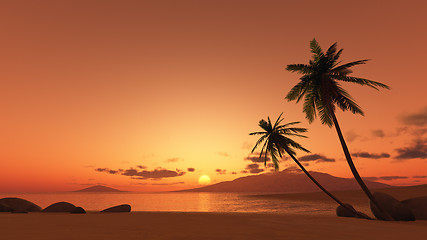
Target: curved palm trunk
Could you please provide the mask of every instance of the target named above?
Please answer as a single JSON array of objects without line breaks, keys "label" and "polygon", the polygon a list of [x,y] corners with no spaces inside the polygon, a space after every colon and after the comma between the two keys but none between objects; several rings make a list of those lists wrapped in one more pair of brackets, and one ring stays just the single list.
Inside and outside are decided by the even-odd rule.
[{"label": "curved palm trunk", "polygon": [[381,206],[375,199],[366,185],[363,181],[358,172],[353,162],[350,154],[348,148],[344,139],[340,128],[336,117],[334,111],[330,110],[333,121],[335,127],[341,143],[346,159],[354,177],[362,189],[375,206],[379,209],[383,216],[385,220],[389,220],[392,221],[394,220],[390,214],[384,210]]},{"label": "curved palm trunk", "polygon": [[293,154],[286,150],[285,150],[287,153],[302,170],[310,179],[314,183],[325,193],[334,200],[340,205],[351,212],[354,212],[358,217],[367,219],[372,220],[372,218],[370,218],[362,214],[361,214],[353,209],[350,208],[344,204],[338,199],[317,182],[305,168],[293,155]]}]

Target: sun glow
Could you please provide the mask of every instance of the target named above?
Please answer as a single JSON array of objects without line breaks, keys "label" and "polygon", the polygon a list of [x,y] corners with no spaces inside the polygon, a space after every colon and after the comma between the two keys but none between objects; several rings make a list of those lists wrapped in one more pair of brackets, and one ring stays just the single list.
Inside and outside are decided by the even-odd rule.
[{"label": "sun glow", "polygon": [[202,177],[201,175],[198,181],[200,185],[207,185],[211,183],[211,181],[210,177],[206,175],[202,175]]}]

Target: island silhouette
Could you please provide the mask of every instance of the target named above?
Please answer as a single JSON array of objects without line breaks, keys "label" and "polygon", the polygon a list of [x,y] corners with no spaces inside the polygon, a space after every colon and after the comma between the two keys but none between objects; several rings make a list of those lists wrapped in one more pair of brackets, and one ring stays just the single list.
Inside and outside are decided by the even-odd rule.
[{"label": "island silhouette", "polygon": [[108,187],[101,185],[97,185],[93,186],[78,190],[72,192],[124,192],[126,191],[119,190],[114,188]]}]

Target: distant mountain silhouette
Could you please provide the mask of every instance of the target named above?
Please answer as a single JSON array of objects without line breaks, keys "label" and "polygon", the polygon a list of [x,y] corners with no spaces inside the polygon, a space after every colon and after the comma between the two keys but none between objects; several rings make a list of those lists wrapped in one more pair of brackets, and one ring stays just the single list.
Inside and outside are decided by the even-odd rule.
[{"label": "distant mountain silhouette", "polygon": [[[301,170],[291,170],[284,170],[280,172],[262,174],[238,178],[232,181],[221,182],[216,184],[198,188],[183,190],[185,192],[260,192],[291,193],[314,192],[321,191]],[[352,179],[336,177],[325,173],[309,171],[313,177],[329,191],[355,190],[360,188],[356,181]],[[391,185],[365,180],[367,186],[372,189],[393,187]]]},{"label": "distant mountain silhouette", "polygon": [[116,189],[100,185],[98,185],[90,187],[75,191],[73,192],[123,192],[123,191]]}]

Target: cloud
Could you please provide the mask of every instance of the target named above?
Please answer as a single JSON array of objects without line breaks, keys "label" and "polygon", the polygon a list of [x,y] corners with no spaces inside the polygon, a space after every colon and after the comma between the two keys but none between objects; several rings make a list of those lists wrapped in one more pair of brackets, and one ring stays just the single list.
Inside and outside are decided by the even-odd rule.
[{"label": "cloud", "polygon": [[410,177],[404,176],[381,176],[379,177],[363,177],[363,179],[371,181],[380,180],[384,180],[386,181],[400,179],[407,179]]},{"label": "cloud", "polygon": [[383,176],[379,178],[382,180],[389,180],[404,179],[408,179],[408,177],[406,176]]},{"label": "cloud", "polygon": [[229,154],[225,152],[217,152],[217,154],[219,154],[221,156],[225,157],[229,157]]},{"label": "cloud", "polygon": [[375,159],[384,158],[389,158],[390,156],[390,154],[386,153],[382,153],[378,154],[365,152],[355,152],[357,153],[352,153],[352,156],[356,157],[365,158]]},{"label": "cloud", "polygon": [[421,176],[417,175],[419,176],[414,176],[411,178],[426,178],[427,176]]},{"label": "cloud", "polygon": [[166,160],[166,162],[171,163],[171,162],[175,162],[182,161],[182,159],[178,157],[174,157],[176,158],[170,158]]},{"label": "cloud", "polygon": [[123,171],[122,169],[114,170],[107,168],[96,168],[95,171],[101,172],[105,172],[111,174],[117,174]]},{"label": "cloud", "polygon": [[405,160],[412,159],[416,158],[425,159],[427,158],[427,148],[426,141],[424,140],[419,139],[414,141],[414,145],[409,147],[395,149],[398,153],[398,154],[395,158],[395,159],[400,160]]},{"label": "cloud", "polygon": [[242,173],[249,173],[247,172],[254,174],[259,173],[264,171],[264,169],[260,169],[258,164],[254,163],[252,164],[248,164],[245,169],[245,170],[242,171]]},{"label": "cloud", "polygon": [[268,168],[275,168],[274,163],[267,163],[266,166]]},{"label": "cloud", "polygon": [[352,130],[351,131],[347,131],[345,136],[347,141],[350,142],[354,141],[355,140],[360,137],[360,135],[356,133]]},{"label": "cloud", "polygon": [[173,182],[169,183],[153,183],[150,185],[172,185],[183,184],[186,182]]},{"label": "cloud", "polygon": [[244,143],[243,141],[241,148],[245,150],[251,150],[252,148],[252,146],[249,142],[245,141]]},{"label": "cloud", "polygon": [[178,169],[174,170],[169,170],[161,168],[158,168],[151,171],[147,170],[140,170],[142,171],[132,168],[131,168],[124,170],[122,169],[114,170],[107,168],[96,168],[95,171],[101,172],[105,172],[111,174],[120,174],[125,176],[136,177],[138,177],[135,179],[160,179],[165,178],[178,177],[183,175],[187,172],[182,171]]},{"label": "cloud", "polygon": [[222,174],[220,175],[225,174],[226,174],[226,169],[217,169],[214,171],[218,174]]},{"label": "cloud", "polygon": [[146,169],[148,167],[140,165],[139,165],[135,166],[140,169]]},{"label": "cloud", "polygon": [[232,175],[236,175],[238,173],[236,172],[231,172]]},{"label": "cloud", "polygon": [[316,163],[323,162],[335,162],[336,160],[332,158],[328,158],[322,155],[318,154],[308,154],[310,155],[306,155],[301,157],[300,156],[298,160],[301,162],[308,162],[315,161]]},{"label": "cloud", "polygon": [[243,159],[247,161],[252,161],[254,163],[263,163],[265,162],[265,158],[267,160],[267,162],[271,160],[269,156],[266,158],[265,157],[264,154],[260,159],[260,153],[253,153]]},{"label": "cloud", "polygon": [[130,169],[126,170],[122,173],[120,174],[127,176],[136,176],[140,178],[138,179],[158,179],[176,177],[182,176],[186,173],[178,169],[175,170],[177,171],[171,170],[169,170],[161,168],[157,168],[152,171],[142,170],[144,171],[138,171],[134,169]]},{"label": "cloud", "polygon": [[372,130],[372,135],[375,137],[381,137],[381,138],[385,136],[385,134],[383,130],[377,129],[379,130]]},{"label": "cloud", "polygon": [[195,170],[195,168],[187,168],[187,171],[190,172],[194,172]]},{"label": "cloud", "polygon": [[403,115],[400,117],[400,121],[407,125],[412,125],[421,127],[422,126],[426,126],[427,124],[427,107],[424,107],[420,112],[416,113]]}]

